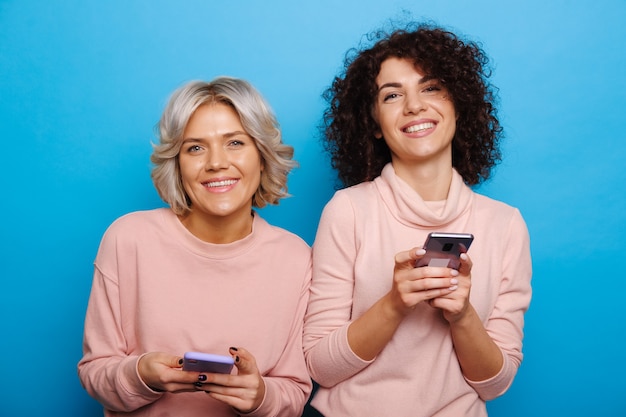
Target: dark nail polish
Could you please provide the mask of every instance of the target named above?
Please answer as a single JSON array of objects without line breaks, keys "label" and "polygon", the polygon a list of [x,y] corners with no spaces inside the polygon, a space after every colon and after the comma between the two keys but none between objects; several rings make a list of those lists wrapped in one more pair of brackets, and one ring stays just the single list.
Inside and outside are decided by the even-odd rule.
[{"label": "dark nail polish", "polygon": [[239,363],[240,359],[239,356],[236,356],[235,358],[235,362]]},{"label": "dark nail polish", "polygon": [[200,382],[196,382],[193,384],[197,387],[201,387],[204,385]]},{"label": "dark nail polish", "polygon": [[239,350],[235,347],[230,347],[230,350],[237,351]]},{"label": "dark nail polish", "polygon": [[179,359],[178,364],[181,365],[183,364],[183,359]]},{"label": "dark nail polish", "polygon": [[198,376],[198,380],[202,382],[207,380],[207,376],[203,374],[202,374]]}]

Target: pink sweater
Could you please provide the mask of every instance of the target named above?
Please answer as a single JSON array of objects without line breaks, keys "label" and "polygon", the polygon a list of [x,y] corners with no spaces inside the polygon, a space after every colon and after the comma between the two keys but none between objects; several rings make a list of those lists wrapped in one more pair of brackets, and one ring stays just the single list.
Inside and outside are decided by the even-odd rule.
[{"label": "pink sweater", "polygon": [[255,213],[252,234],[232,244],[217,245],[204,242],[191,235],[169,208],[128,214],[115,221],[104,235],[95,263],[95,273],[85,321],[84,355],[78,365],[79,377],[86,390],[105,406],[105,416],[235,416],[234,410],[201,392],[179,393],[158,393],[146,386],[137,374],[138,357],[146,352],[159,351],[181,356],[186,350],[228,355],[229,346],[244,347],[253,354],[267,387],[265,400],[252,416],[299,416],[312,387],[302,353],[302,324],[310,285],[311,252],[309,246],[297,236],[270,225]]},{"label": "pink sweater", "polygon": [[[320,385],[312,404],[326,416],[467,416],[486,416],[485,401],[503,394],[511,384],[521,362],[524,315],[531,298],[531,263],[527,228],[518,210],[473,192],[463,183],[459,174],[455,172],[447,201],[426,202],[409,186],[397,177],[390,163],[374,181],[338,191],[324,209],[313,249],[313,277],[309,306],[305,320],[304,347],[309,372]],[[502,351],[504,363],[500,372],[489,380],[477,382],[464,379],[455,353],[448,326],[440,311],[423,302],[405,319],[383,351],[372,362],[363,361],[352,352],[347,341],[347,328],[351,321],[361,315],[391,288],[395,253],[422,245],[430,231],[471,232],[476,238],[468,252],[473,262],[470,301],[482,320],[489,334]]]}]

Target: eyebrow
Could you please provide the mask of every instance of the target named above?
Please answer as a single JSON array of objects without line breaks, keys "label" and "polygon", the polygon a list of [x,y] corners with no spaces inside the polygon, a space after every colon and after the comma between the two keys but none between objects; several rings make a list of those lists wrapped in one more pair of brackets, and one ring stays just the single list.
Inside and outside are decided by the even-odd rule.
[{"label": "eyebrow", "polygon": [[[379,92],[385,88],[398,88],[402,87],[402,83],[396,82],[390,82],[382,85],[378,88],[378,92]],[[436,79],[436,77],[427,75],[419,79],[418,84],[421,85],[426,83],[434,79]]]},{"label": "eyebrow", "polygon": [[228,132],[223,135],[224,138],[228,138],[236,136],[244,135],[245,136],[250,136],[247,132],[243,131],[235,131],[233,132]]},{"label": "eyebrow", "polygon": [[[234,131],[232,132],[227,132],[222,135],[223,138],[228,139],[234,137],[243,135],[246,136],[251,137],[247,132],[243,131]],[[203,138],[199,138],[189,137],[185,138],[184,136],[183,141],[184,142],[203,142],[204,140]]]}]

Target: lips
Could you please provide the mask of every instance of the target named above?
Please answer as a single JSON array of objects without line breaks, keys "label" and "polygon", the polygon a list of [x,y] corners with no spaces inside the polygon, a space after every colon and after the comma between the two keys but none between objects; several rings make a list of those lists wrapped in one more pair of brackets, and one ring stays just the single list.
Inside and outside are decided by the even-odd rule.
[{"label": "lips", "polygon": [[402,130],[406,133],[417,133],[425,131],[433,128],[437,125],[433,122],[421,122],[423,123],[414,124],[407,127]]},{"label": "lips", "polygon": [[225,180],[209,181],[201,183],[206,187],[209,188],[214,188],[227,187],[235,184],[239,180],[231,179],[226,179]]}]

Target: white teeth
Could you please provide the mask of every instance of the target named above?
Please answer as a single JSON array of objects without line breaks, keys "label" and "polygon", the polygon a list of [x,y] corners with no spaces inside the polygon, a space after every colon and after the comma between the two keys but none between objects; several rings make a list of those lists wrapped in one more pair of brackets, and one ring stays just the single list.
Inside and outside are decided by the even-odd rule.
[{"label": "white teeth", "polygon": [[411,126],[406,129],[405,128],[405,132],[410,133],[418,132],[432,128],[436,125],[435,124],[431,122],[425,122],[427,123],[423,123],[416,125]]},{"label": "white teeth", "polygon": [[238,181],[234,180],[222,180],[224,181],[211,182],[204,184],[208,187],[212,188],[217,187],[221,187],[231,185],[236,183]]}]

